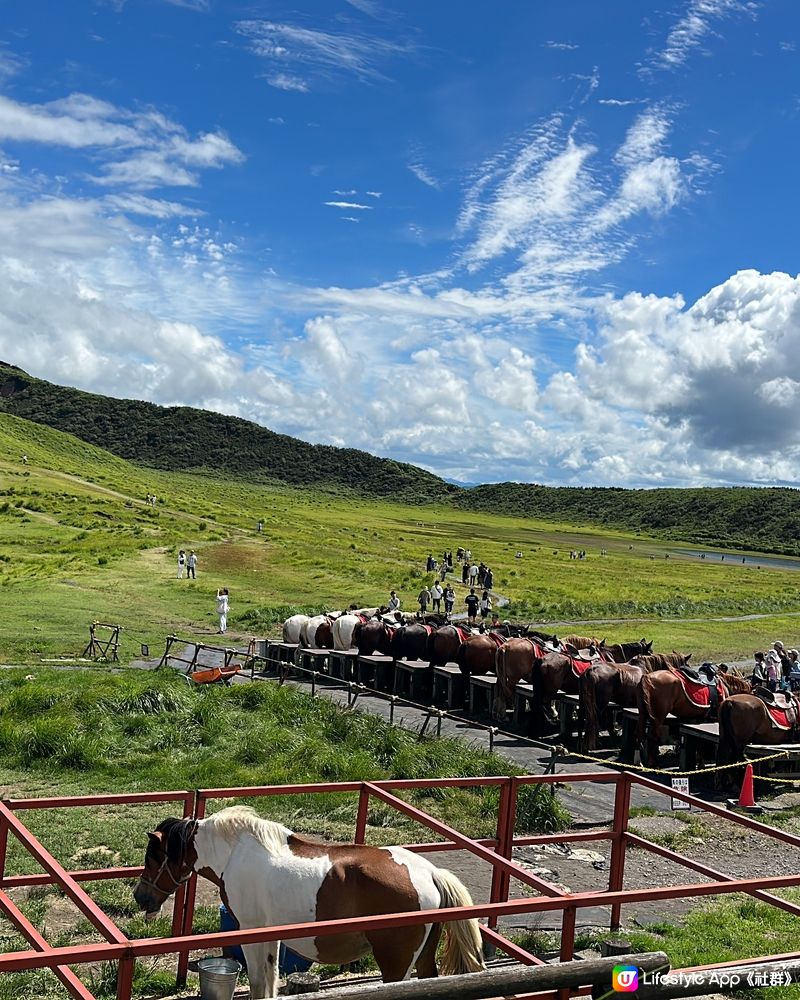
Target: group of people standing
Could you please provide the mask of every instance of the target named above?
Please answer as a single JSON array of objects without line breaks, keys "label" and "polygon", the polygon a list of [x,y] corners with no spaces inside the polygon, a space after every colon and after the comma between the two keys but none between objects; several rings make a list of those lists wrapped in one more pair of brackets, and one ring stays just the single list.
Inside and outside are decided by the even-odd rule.
[{"label": "group of people standing", "polygon": [[786,650],[784,644],[781,640],[776,640],[767,652],[759,651],[754,654],[755,663],[751,680],[754,685],[763,685],[773,691],[780,690],[800,691],[800,652],[796,649]]},{"label": "group of people standing", "polygon": [[422,615],[426,614],[430,603],[433,613],[441,613],[442,607],[444,601],[444,613],[449,617],[454,607],[456,595],[451,584],[444,586],[437,579],[430,588],[425,585],[418,595],[417,601]]}]

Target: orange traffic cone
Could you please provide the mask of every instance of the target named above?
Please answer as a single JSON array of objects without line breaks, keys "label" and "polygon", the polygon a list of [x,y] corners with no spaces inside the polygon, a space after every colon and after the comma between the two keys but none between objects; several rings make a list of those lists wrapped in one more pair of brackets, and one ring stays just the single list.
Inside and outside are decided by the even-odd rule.
[{"label": "orange traffic cone", "polygon": [[753,771],[752,764],[748,763],[746,766],[738,801],[738,806],[742,808],[753,808],[755,805],[754,790]]}]

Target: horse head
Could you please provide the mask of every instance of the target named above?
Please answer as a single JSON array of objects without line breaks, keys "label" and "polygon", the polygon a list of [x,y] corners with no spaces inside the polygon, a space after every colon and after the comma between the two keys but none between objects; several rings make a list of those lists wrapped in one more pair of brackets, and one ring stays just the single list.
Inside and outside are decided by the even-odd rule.
[{"label": "horse head", "polygon": [[157,917],[165,901],[192,876],[197,856],[194,846],[194,838],[197,828],[197,820],[169,818],[158,825],[155,831],[148,835],[148,846],[146,851],[144,868],[133,894],[139,908],[145,911],[146,919],[151,920]]}]

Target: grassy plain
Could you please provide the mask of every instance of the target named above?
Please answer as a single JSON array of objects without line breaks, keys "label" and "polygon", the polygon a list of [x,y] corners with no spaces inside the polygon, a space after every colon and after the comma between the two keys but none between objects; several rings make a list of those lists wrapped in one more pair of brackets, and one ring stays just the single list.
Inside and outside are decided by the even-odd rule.
[{"label": "grassy plain", "polygon": [[[214,595],[217,586],[230,587],[233,634],[261,634],[293,609],[330,609],[383,602],[393,587],[411,608],[424,579],[424,557],[463,545],[494,569],[495,590],[511,599],[510,616],[540,623],[598,621],[588,629],[614,638],[654,637],[658,649],[693,650],[696,659],[743,659],[778,636],[791,643],[800,628],[797,570],[758,567],[758,557],[713,553],[705,560],[678,557],[675,546],[638,536],[484,514],[473,515],[444,506],[423,508],[373,501],[342,493],[249,484],[219,477],[142,469],[65,434],[6,415],[0,415],[0,582],[4,595],[4,614],[0,620],[0,659],[18,663],[80,653],[88,638],[88,622],[98,620],[124,625],[123,658],[133,659],[143,641],[158,651],[169,632],[208,637],[215,632]],[[198,581],[176,580],[177,549],[198,551]],[[570,549],[586,550],[586,560],[569,560]],[[159,498],[155,508],[144,503],[149,492]],[[466,591],[457,583],[457,607]]]},{"label": "grassy plain", "polygon": [[[13,797],[206,788],[408,777],[473,776],[510,773],[509,762],[454,739],[419,739],[415,734],[361,713],[344,713],[329,701],[273,684],[192,688],[172,670],[119,672],[40,670],[32,680],[24,669],[0,670],[0,793]],[[26,825],[68,869],[141,864],[148,831],[178,806],[115,805],[104,807],[32,810],[23,815]],[[341,840],[352,839],[358,802],[356,794],[327,793],[246,801],[251,805],[294,829]],[[495,788],[413,791],[402,796],[472,836],[491,837],[495,832],[499,794]],[[95,932],[51,887],[12,892],[18,903],[53,945],[68,945],[97,940]],[[92,896],[131,937],[169,935],[168,920],[146,925],[133,902],[130,881],[98,882],[90,886]],[[386,844],[438,839],[390,807],[374,801],[368,817],[368,843]],[[517,814],[520,830],[553,830],[569,819],[547,789],[524,789]],[[0,977],[0,1000],[62,996],[49,972],[34,972]],[[12,836],[9,840],[6,873],[36,873],[40,868]],[[174,979],[161,972],[154,976],[141,964],[137,992],[170,992]],[[0,953],[24,947],[24,940],[0,919]],[[217,907],[205,906],[194,925],[197,931],[217,929]],[[101,978],[94,972],[98,995],[113,994],[113,977]],[[211,812],[230,801],[213,802]]]}]

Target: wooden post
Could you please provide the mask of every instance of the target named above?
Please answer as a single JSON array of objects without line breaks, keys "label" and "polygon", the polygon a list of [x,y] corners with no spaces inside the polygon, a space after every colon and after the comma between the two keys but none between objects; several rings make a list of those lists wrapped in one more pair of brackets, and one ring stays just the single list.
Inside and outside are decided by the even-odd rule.
[{"label": "wooden post", "polygon": [[633,964],[643,971],[665,970],[669,968],[669,960],[663,951],[615,958],[601,958],[553,965],[531,966],[515,966],[510,969],[493,970],[479,973],[390,983],[368,983],[328,989],[306,995],[306,1000],[451,1000],[456,997],[460,1000],[484,1000],[488,998],[574,988],[601,982],[610,982],[612,971],[616,964]]}]

